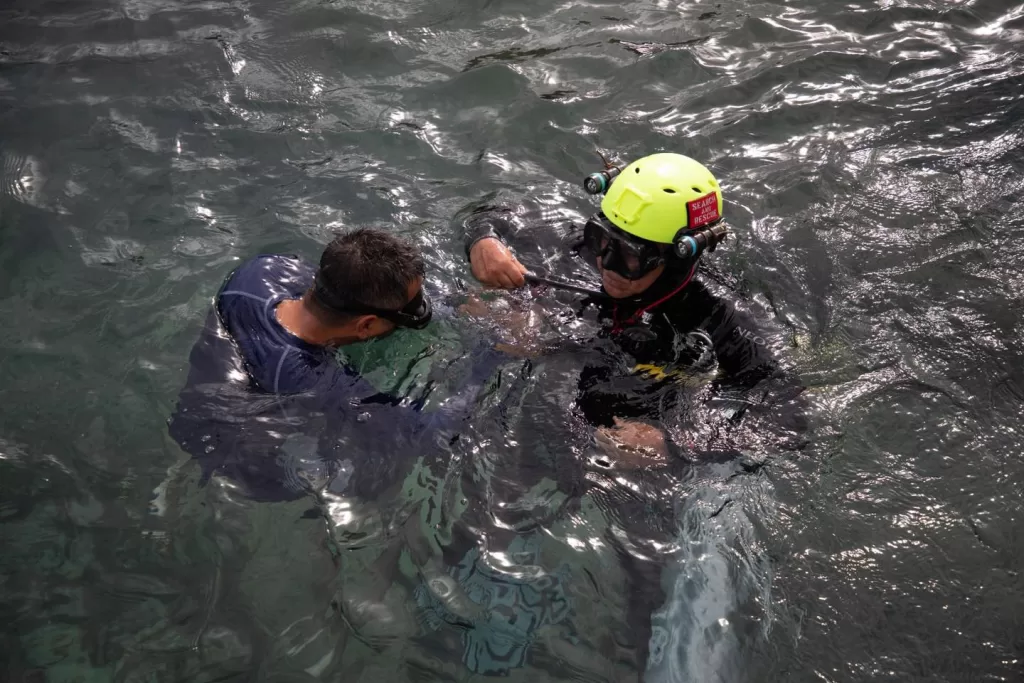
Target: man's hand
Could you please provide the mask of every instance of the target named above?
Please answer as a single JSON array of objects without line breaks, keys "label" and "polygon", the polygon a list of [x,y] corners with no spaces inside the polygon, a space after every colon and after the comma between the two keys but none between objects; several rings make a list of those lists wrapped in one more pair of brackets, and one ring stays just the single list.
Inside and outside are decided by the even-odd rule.
[{"label": "man's hand", "polygon": [[515,289],[525,285],[524,273],[526,269],[500,240],[491,237],[479,240],[472,248],[470,252],[470,260],[472,273],[480,282],[488,286]]},{"label": "man's hand", "polygon": [[526,358],[537,356],[540,352],[538,331],[541,323],[540,316],[532,309],[513,308],[507,301],[500,300],[488,303],[471,294],[459,308],[461,313],[483,320],[487,320],[501,331],[500,335],[504,341],[494,345],[497,349],[515,357]]},{"label": "man's hand", "polygon": [[626,467],[634,467],[664,465],[669,455],[663,432],[655,427],[644,423],[615,418],[615,427],[599,427],[595,433],[596,441],[605,453],[615,464]]}]

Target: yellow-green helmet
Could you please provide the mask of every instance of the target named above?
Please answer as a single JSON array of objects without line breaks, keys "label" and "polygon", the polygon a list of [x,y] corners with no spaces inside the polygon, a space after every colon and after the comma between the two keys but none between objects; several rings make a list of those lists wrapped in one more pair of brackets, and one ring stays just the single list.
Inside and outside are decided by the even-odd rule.
[{"label": "yellow-green helmet", "polygon": [[601,202],[602,213],[618,228],[641,239],[659,243],[672,243],[680,230],[693,230],[712,224],[721,219],[723,212],[723,197],[717,181],[706,167],[692,158],[677,153],[657,153],[632,162],[615,178]]}]

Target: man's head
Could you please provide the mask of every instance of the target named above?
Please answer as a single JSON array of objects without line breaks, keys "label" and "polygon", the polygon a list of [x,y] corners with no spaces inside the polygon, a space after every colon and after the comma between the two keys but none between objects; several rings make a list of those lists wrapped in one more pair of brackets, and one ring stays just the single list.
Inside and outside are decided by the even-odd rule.
[{"label": "man's head", "polygon": [[607,293],[615,298],[632,297],[648,289],[668,267],[683,267],[690,269],[701,251],[692,237],[696,232],[718,223],[722,219],[723,199],[718,182],[706,167],[690,157],[672,153],[657,153],[634,161],[617,173],[602,199],[600,212],[588,221],[585,235],[590,249],[598,256],[597,262]]},{"label": "man's head", "polygon": [[647,290],[663,273],[670,262],[675,265],[669,246],[637,238],[619,229],[601,214],[597,214],[587,222],[584,233],[587,247],[596,258],[596,266],[602,277],[603,288],[608,295],[618,299],[636,296]]},{"label": "man's head", "polygon": [[430,304],[422,290],[424,263],[417,247],[382,230],[360,229],[337,236],[324,250],[314,284],[304,298],[306,306],[324,328],[329,329],[331,340],[336,343],[360,341],[389,334],[397,327],[424,327],[430,318]]}]

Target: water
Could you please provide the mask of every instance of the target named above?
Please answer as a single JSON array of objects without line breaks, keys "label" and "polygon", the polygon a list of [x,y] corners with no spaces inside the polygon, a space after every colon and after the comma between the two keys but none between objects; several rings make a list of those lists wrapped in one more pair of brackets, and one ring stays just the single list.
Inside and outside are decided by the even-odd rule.
[{"label": "water", "polygon": [[[637,681],[654,609],[626,589],[659,583],[674,599],[654,615],[652,681],[1013,681],[1024,671],[1021,423],[1024,172],[1024,7],[1010,2],[565,3],[517,2],[36,2],[9,0],[0,12],[0,289],[3,408],[0,429],[2,679],[13,681],[467,681],[498,674],[517,681]],[[590,210],[578,180],[597,167],[596,148],[628,159],[666,148],[704,160],[723,183],[736,238],[713,256],[748,302],[779,321],[773,343],[811,389],[812,423],[807,449],[790,453],[753,428],[738,434],[759,466],[738,474],[728,463],[695,468],[670,480],[589,472],[580,496],[565,496],[552,474],[582,458],[584,435],[566,429],[564,413],[574,380],[566,358],[504,371],[469,439],[420,463],[387,505],[365,506],[245,503],[222,484],[204,487],[165,432],[193,342],[220,280],[240,258],[272,250],[315,256],[333,228],[375,224],[415,238],[429,254],[431,286],[455,292],[469,277],[450,217],[470,200],[500,188],[523,191],[566,213]],[[449,327],[352,353],[381,385],[417,387],[433,365],[457,356],[459,334]],[[387,369],[426,350],[431,350],[408,376]],[[654,547],[673,559],[663,574],[648,560]]]}]

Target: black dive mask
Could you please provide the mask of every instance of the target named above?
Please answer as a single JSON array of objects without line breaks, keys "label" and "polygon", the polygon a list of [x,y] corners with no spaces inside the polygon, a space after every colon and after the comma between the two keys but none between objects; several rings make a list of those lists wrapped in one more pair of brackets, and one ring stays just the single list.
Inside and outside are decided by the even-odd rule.
[{"label": "black dive mask", "polygon": [[425,328],[432,319],[432,303],[421,287],[413,299],[400,310],[389,310],[343,300],[327,290],[320,281],[318,276],[315,282],[313,293],[319,303],[330,310],[344,314],[371,314],[390,321],[400,327],[419,329]]},{"label": "black dive mask", "polygon": [[613,224],[602,214],[597,214],[589,219],[584,228],[584,241],[586,248],[596,255],[602,268],[609,270],[629,280],[636,280],[649,273],[665,262],[669,245],[663,245],[638,238],[623,231]]}]

